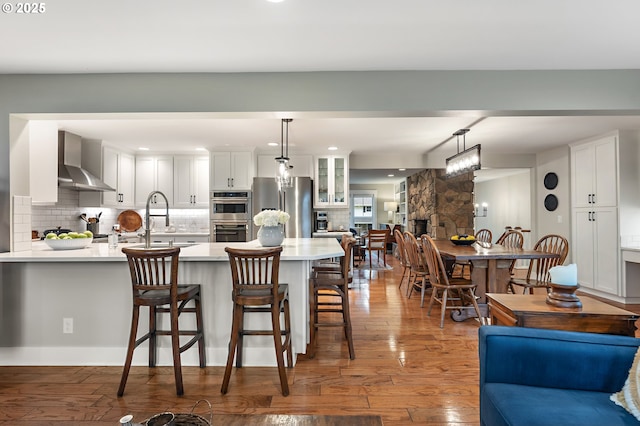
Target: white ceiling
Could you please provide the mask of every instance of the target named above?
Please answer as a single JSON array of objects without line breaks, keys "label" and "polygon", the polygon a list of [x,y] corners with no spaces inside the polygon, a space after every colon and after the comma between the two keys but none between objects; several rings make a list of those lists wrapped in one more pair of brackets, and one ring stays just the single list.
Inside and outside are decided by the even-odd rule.
[{"label": "white ceiling", "polygon": [[[279,4],[260,0],[207,1],[125,0],[96,1],[58,0],[44,3],[46,11],[40,14],[3,13],[0,23],[0,73],[205,72],[325,71],[338,70],[474,70],[611,69],[640,69],[640,33],[637,29],[640,4],[637,0],[540,0],[527,2],[508,0],[315,0],[286,0]],[[377,118],[314,118],[299,114],[290,127],[290,147],[294,150],[322,150],[332,144],[355,155],[392,152],[407,155],[420,155],[450,139],[453,132],[478,121],[467,136],[467,146],[481,142],[483,152],[532,153],[616,129],[640,129],[640,117],[488,117],[472,116],[409,118],[399,117]],[[88,138],[102,139],[131,147],[148,146],[156,150],[168,150],[250,145],[269,150],[265,143],[280,141],[280,120],[181,116],[79,120],[73,116],[60,117],[59,126]],[[449,142],[440,147],[453,155],[456,141]]]},{"label": "white ceiling", "polygon": [[288,0],[276,4],[263,0],[135,0],[88,1],[84,0],[57,0],[43,3],[47,10],[40,14],[1,13],[0,73],[153,72],[239,72],[345,70],[511,69],[640,69],[640,33],[637,28],[640,5],[636,0],[547,0],[525,1],[501,0]]}]

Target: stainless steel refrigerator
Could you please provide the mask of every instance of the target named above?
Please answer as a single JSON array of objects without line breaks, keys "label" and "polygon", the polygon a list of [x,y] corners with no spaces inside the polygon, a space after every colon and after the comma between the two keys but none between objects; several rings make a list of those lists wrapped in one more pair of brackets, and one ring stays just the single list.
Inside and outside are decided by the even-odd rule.
[{"label": "stainless steel refrigerator", "polygon": [[[309,177],[293,177],[293,186],[279,191],[275,178],[254,178],[252,189],[252,206],[253,216],[265,209],[278,209],[286,211],[290,216],[290,220],[285,226],[285,236],[288,238],[311,238],[313,230],[313,180]],[[259,227],[253,225],[252,234],[253,239],[257,239],[257,234]]]}]

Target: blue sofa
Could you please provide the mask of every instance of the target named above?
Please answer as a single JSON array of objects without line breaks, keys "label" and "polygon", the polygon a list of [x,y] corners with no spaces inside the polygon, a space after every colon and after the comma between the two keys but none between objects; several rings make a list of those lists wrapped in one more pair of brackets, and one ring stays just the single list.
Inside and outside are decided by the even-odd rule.
[{"label": "blue sofa", "polygon": [[640,339],[622,336],[516,327],[482,326],[479,331],[480,395],[480,423],[485,426],[516,425],[581,425],[613,426],[618,425],[636,425],[640,424],[632,415],[609,399],[610,395],[622,389],[640,343]]}]

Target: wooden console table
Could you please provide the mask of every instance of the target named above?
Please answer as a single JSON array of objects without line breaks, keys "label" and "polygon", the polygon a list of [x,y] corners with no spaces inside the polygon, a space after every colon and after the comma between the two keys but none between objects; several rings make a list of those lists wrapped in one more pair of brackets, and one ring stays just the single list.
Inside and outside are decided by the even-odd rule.
[{"label": "wooden console table", "polygon": [[528,295],[488,293],[487,297],[491,324],[500,325],[552,329],[634,336],[636,328],[635,323],[640,315],[634,313],[585,296],[580,296],[583,308],[559,308],[546,303],[546,295]]}]

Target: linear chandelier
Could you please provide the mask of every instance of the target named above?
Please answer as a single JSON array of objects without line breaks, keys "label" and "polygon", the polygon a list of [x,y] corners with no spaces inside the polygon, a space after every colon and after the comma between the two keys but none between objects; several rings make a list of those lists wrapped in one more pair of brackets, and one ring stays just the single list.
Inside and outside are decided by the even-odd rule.
[{"label": "linear chandelier", "polygon": [[[281,120],[281,145],[280,143],[281,151],[280,156],[275,158],[277,165],[276,175],[275,179],[278,184],[279,188],[287,188],[292,186],[292,182],[291,169],[294,167],[289,163],[288,150],[289,123],[293,121],[293,119],[287,118]],[[286,143],[285,140],[285,133],[286,135]],[[284,131],[286,126],[286,132]]]},{"label": "linear chandelier", "polygon": [[[456,136],[457,144],[457,154],[446,159],[446,177],[454,177],[459,175],[481,169],[481,158],[480,153],[482,145],[478,144],[466,150],[466,140],[465,135],[471,129],[460,129],[452,135]],[[460,151],[460,136],[463,136],[463,152]]]}]

